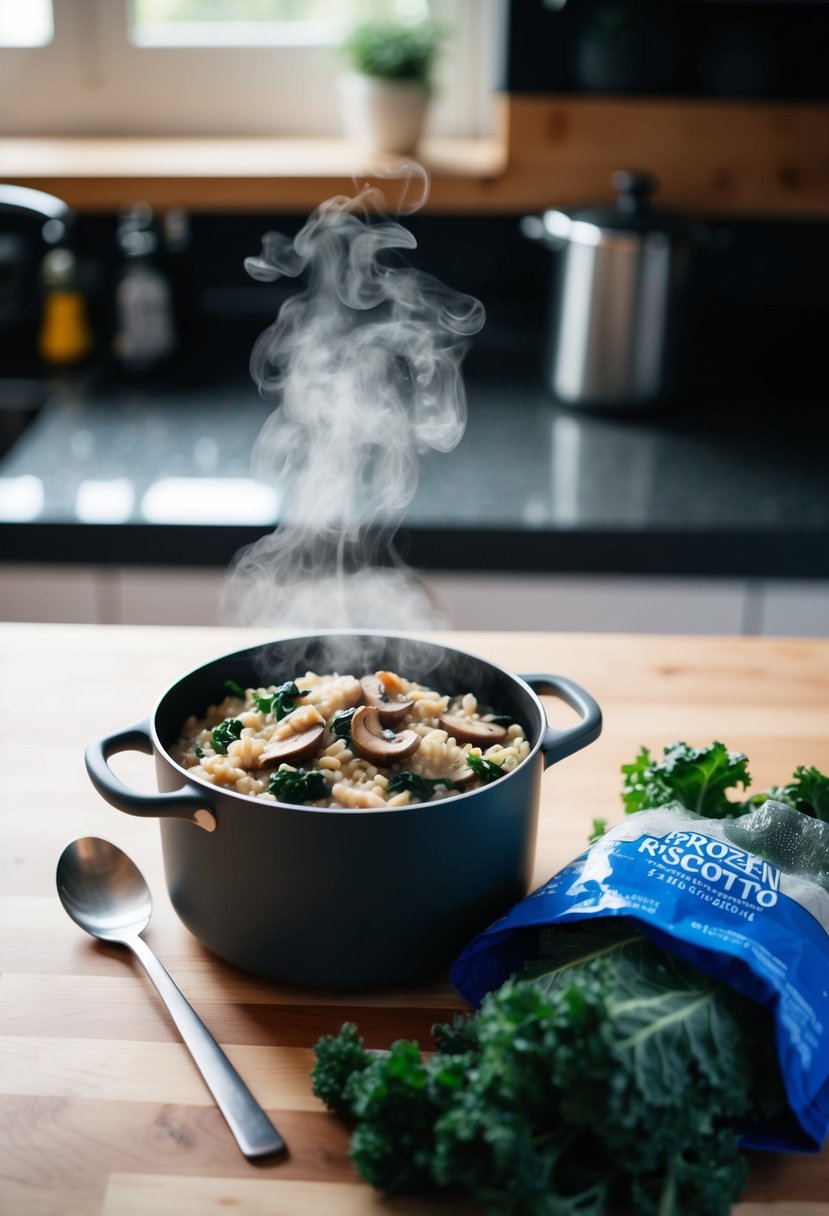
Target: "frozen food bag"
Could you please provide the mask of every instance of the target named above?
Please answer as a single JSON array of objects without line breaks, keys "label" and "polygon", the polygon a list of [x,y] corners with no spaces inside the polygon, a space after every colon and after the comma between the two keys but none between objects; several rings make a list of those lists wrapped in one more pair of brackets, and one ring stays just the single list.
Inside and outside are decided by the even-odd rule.
[{"label": "frozen food bag", "polygon": [[657,945],[771,1009],[783,1084],[795,1120],[790,1133],[777,1129],[754,1133],[743,1142],[753,1148],[816,1150],[829,1133],[829,825],[781,803],[766,801],[760,808],[737,819],[706,819],[675,804],[632,814],[474,939],[453,964],[451,979],[457,991],[474,1006],[533,958],[540,929],[602,918],[624,917]]}]

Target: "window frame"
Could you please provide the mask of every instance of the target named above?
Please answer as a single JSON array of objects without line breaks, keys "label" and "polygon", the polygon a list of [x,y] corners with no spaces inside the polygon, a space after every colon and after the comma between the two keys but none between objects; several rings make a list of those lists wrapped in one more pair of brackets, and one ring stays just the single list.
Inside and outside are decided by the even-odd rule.
[{"label": "window frame", "polygon": [[[133,45],[128,38],[128,0],[53,0],[54,38],[47,46],[0,48],[0,136],[164,136],[337,137],[341,134],[337,78],[344,69],[336,48],[327,43],[247,46],[175,46]],[[433,16],[455,32],[437,66],[434,95],[427,134],[470,139],[492,135],[491,94],[500,82],[506,23],[506,0],[432,0]]]}]

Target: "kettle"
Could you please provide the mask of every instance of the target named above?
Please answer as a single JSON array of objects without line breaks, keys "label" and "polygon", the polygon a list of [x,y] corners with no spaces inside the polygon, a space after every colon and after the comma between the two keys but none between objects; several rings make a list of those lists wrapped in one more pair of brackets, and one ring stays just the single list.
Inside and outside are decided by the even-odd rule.
[{"label": "kettle", "polygon": [[650,197],[659,185],[651,174],[617,170],[610,179],[617,196],[615,203],[571,211],[553,208],[538,216],[525,216],[520,225],[525,236],[560,254],[553,281],[544,373],[549,392],[559,403],[576,408],[613,410],[648,409],[669,401],[677,389],[687,331],[689,263],[694,246],[707,239],[704,227],[679,213],[652,208]]}]

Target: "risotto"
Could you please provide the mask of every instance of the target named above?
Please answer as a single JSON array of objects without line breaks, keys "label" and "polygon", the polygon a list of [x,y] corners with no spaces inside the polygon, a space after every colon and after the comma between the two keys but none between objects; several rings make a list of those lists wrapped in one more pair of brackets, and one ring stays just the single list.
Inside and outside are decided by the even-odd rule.
[{"label": "risotto", "polygon": [[352,675],[307,673],[278,686],[246,688],[227,680],[228,697],[208,710],[204,719],[188,718],[171,753],[177,762],[193,774],[225,788],[266,801],[300,803],[319,807],[373,809],[393,808],[456,796],[505,775],[525,759],[531,748],[521,724],[487,706],[480,705],[472,691],[451,698],[388,670],[357,677]]}]

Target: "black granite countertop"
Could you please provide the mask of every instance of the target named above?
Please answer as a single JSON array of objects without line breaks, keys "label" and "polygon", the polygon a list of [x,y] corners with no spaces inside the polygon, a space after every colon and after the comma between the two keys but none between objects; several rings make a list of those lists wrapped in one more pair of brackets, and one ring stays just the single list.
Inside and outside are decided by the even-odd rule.
[{"label": "black granite countertop", "polygon": [[[488,319],[463,361],[469,414],[463,438],[449,454],[430,451],[418,460],[418,489],[398,519],[397,546],[405,560],[419,569],[691,575],[755,578],[829,578],[829,416],[823,352],[828,317],[825,274],[829,224],[730,223],[718,254],[699,261],[682,401],[649,414],[593,415],[556,406],[545,392],[541,373],[551,264],[521,234],[515,218],[415,217],[406,220],[417,239],[417,266],[483,301]],[[152,383],[129,385],[107,366],[108,343],[102,330],[99,368],[55,385],[42,409],[0,459],[0,561],[224,568],[239,548],[274,529],[284,510],[288,487],[251,477],[251,450],[273,406],[260,398],[246,371],[253,345],[295,288],[250,281],[243,259],[258,249],[272,216],[193,217],[190,267],[194,325],[167,374]],[[82,251],[90,258],[113,245],[115,216],[79,224]],[[0,358],[0,389],[12,372],[13,351]],[[98,322],[111,314],[106,292],[100,291]],[[0,426],[0,453],[9,433]]]},{"label": "black granite countertop", "polygon": [[[593,415],[553,405],[537,379],[477,375],[467,377],[468,419],[462,441],[448,454],[429,452],[420,459],[418,489],[401,516],[396,545],[408,562],[421,569],[829,578],[829,434],[824,410],[759,407],[716,400],[639,415]],[[252,446],[272,408],[248,382],[222,380],[195,388],[102,387],[91,393],[65,386],[57,390],[0,463],[0,557],[2,561],[223,567],[239,548],[273,529],[279,523],[284,487],[250,477]]]}]

